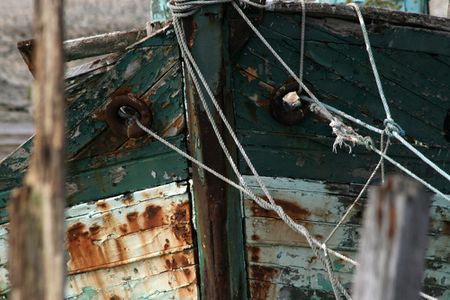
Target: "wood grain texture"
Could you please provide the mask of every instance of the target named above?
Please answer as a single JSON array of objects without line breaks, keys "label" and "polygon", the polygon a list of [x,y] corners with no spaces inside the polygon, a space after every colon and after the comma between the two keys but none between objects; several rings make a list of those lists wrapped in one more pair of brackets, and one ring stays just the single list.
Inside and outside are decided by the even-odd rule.
[{"label": "wood grain texture", "polygon": [[[191,204],[189,198],[189,186],[185,183],[173,183],[118,196],[73,206],[65,210],[65,226],[68,276],[65,293],[66,299],[109,299],[115,296],[124,299],[197,299],[197,268],[195,260],[196,251],[193,243],[191,213]],[[9,291],[9,282],[6,268],[7,260],[5,254],[7,249],[8,223],[0,226],[0,280],[1,294],[6,295]]]},{"label": "wood grain texture", "polygon": [[34,151],[30,163],[30,167],[26,175],[23,186],[13,192],[10,200],[9,211],[11,218],[10,229],[9,274],[11,287],[10,298],[14,300],[31,299],[41,300],[45,299],[54,300],[61,299],[63,295],[65,274],[63,245],[65,193],[64,183],[65,173],[64,157],[65,125],[65,119],[64,112],[65,108],[63,79],[64,69],[64,53],[62,44],[64,32],[63,9],[63,0],[36,0],[34,8],[34,31],[37,43],[34,57],[36,68],[36,79],[33,86],[33,99],[36,131]]},{"label": "wood grain texture", "polygon": [[[234,57],[233,85],[236,116],[236,129],[251,159],[263,175],[302,178],[346,183],[350,182],[363,183],[379,158],[362,147],[355,147],[351,155],[342,148],[336,155],[330,152],[334,138],[327,123],[310,113],[298,126],[284,126],[271,117],[270,108],[271,97],[277,89],[290,80],[288,74],[258,39],[252,36]],[[444,124],[450,103],[447,92],[450,88],[447,78],[450,71],[448,64],[443,61],[448,57],[449,39],[442,31],[422,31],[418,28],[388,24],[381,25],[367,24],[375,58],[394,119],[405,129],[407,139],[443,168],[447,169],[448,142],[444,137]],[[308,20],[306,28],[305,59],[305,79],[320,100],[376,126],[381,127],[385,117],[360,33],[354,27],[359,25],[355,21],[338,19],[324,19],[311,16]],[[291,14],[266,13],[257,26],[273,47],[294,71],[298,70],[299,54],[299,16]],[[428,167],[422,166],[414,156],[401,146],[394,144],[389,154],[428,181],[447,192],[448,185]],[[355,126],[361,134],[371,136],[376,144],[380,137]],[[419,48],[408,41],[419,39],[430,48]],[[241,160],[240,166],[242,172],[249,174],[249,170]],[[431,48],[444,50],[436,52]],[[388,166],[390,172],[396,169]]]},{"label": "wood grain texture", "polygon": [[430,196],[425,194],[423,187],[411,179],[401,176],[390,176],[384,185],[376,189],[371,190],[369,204],[365,212],[364,222],[362,231],[363,235],[358,254],[359,267],[355,276],[355,282],[352,295],[356,300],[372,299],[376,300],[381,299],[391,300],[400,298],[411,299],[420,299],[421,283],[423,275],[425,250],[427,246],[428,209],[430,201]]},{"label": "wood grain texture", "polygon": [[[70,205],[82,202],[119,194],[187,178],[187,166],[185,161],[158,143],[147,137],[131,140],[114,135],[105,122],[104,113],[105,107],[109,102],[110,96],[119,93],[132,93],[147,105],[153,112],[153,120],[152,129],[173,142],[179,147],[185,149],[184,136],[185,124],[182,88],[182,76],[178,59],[178,50],[174,45],[173,31],[166,27],[156,32],[122,53],[118,58],[116,54],[88,66],[84,69],[75,71],[65,81],[67,100],[67,158],[69,162],[69,176],[67,186]],[[11,188],[20,185],[23,175],[27,168],[33,140],[30,139],[0,164],[0,206],[5,207]],[[6,221],[6,212],[0,209],[3,220]]]},{"label": "wood grain texture", "polygon": [[[246,239],[247,267],[251,299],[270,299],[284,297],[288,299],[305,297],[315,299],[333,299],[333,291],[325,271],[302,236],[293,231],[274,214],[258,207],[247,197],[243,197]],[[321,240],[329,234],[361,188],[361,185],[353,184],[349,185],[296,179],[263,177],[264,182],[279,205],[283,207],[287,214],[307,228],[314,237]],[[429,241],[427,249],[422,291],[443,299],[449,296],[446,286],[450,283],[450,267],[447,247],[449,240],[449,232],[445,229],[450,217],[445,200],[434,197],[429,215],[432,224],[427,237]],[[368,201],[364,197],[340,228],[326,245],[355,260],[361,235],[362,212]],[[335,273],[347,289],[351,288],[353,281],[353,273],[357,270],[354,266],[330,255]],[[258,196],[263,194],[253,177],[247,175],[245,179]]]}]

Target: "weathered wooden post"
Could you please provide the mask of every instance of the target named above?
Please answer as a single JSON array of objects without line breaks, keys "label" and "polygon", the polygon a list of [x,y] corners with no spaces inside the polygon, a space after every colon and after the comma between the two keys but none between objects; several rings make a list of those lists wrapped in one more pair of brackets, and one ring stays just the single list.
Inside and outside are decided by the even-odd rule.
[{"label": "weathered wooden post", "polygon": [[[201,291],[202,298],[218,300],[224,299],[246,299],[247,295],[245,264],[243,243],[241,212],[238,192],[214,176],[193,165],[194,196],[199,256]],[[204,74],[207,82],[228,119],[232,125],[233,107],[231,99],[232,94],[229,89],[229,69],[230,64],[228,55],[229,39],[229,23],[225,17],[226,5],[206,5],[193,16],[185,19],[183,24],[191,52],[199,67]],[[198,94],[191,78],[186,73],[186,87],[189,139],[189,150],[192,155],[214,169],[230,178],[235,178],[208,120],[206,113],[201,104]],[[237,152],[218,115],[214,114],[219,129],[226,142],[229,151],[236,162]],[[215,111],[211,103],[211,111]]]},{"label": "weathered wooden post", "polygon": [[64,76],[63,65],[63,0],[35,0],[34,28],[36,41],[34,56],[36,64],[35,80],[33,90],[36,132],[34,140],[34,150],[31,158],[30,167],[24,180],[23,187],[13,193],[10,203],[9,212],[10,216],[9,239],[10,244],[9,259],[9,267],[11,286],[10,298],[14,300],[23,299],[63,299],[65,275],[64,242],[64,204],[65,200],[64,185],[65,178],[64,165],[64,93],[63,80]]},{"label": "weathered wooden post", "polygon": [[422,284],[422,279],[427,238],[430,198],[424,191],[421,185],[411,179],[400,176],[391,176],[383,187],[373,189],[370,194],[369,202],[365,214],[358,262],[361,263],[355,275],[355,285],[353,295],[355,300],[384,300],[407,299],[418,299]]}]

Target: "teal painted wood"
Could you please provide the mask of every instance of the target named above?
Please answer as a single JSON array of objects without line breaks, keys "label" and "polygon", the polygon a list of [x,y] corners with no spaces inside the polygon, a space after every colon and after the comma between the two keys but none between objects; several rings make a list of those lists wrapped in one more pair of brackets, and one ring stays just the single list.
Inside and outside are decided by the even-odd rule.
[{"label": "teal painted wood", "polygon": [[[66,181],[66,185],[68,198],[67,201],[69,206],[98,199],[102,197],[107,197],[127,192],[132,192],[147,187],[159,186],[170,182],[184,180],[188,178],[186,161],[182,158],[159,143],[150,143],[140,148],[107,155],[102,155],[70,162],[68,166],[68,177]],[[6,206],[9,200],[9,189],[0,195],[0,223],[7,222],[7,210]],[[184,136],[170,138],[169,140],[180,148],[185,148]]]},{"label": "teal painted wood", "polygon": [[[121,56],[112,68],[104,68],[99,75],[99,70],[95,70],[90,74],[86,74],[82,78],[70,79],[66,90],[68,106],[66,113],[68,117],[67,124],[69,138],[67,146],[70,158],[74,155],[84,146],[96,136],[100,130],[106,128],[105,122],[98,119],[95,114],[102,111],[96,111],[106,104],[109,97],[120,90],[139,94],[145,91],[172,67],[178,62],[179,52],[175,45],[174,34],[170,29],[165,28],[135,45]],[[0,178],[9,177],[13,174],[23,172],[26,167],[32,140],[30,140],[1,162]],[[144,72],[146,65],[148,69]]]},{"label": "teal painted wood", "polygon": [[[247,290],[246,271],[243,267],[245,259],[242,217],[240,204],[237,200],[240,195],[234,189],[197,166],[193,166],[194,203],[198,244],[203,246],[199,248],[199,261],[201,284],[201,297],[205,299],[247,299]],[[206,7],[200,10],[189,20],[184,23],[188,41],[193,45],[190,49],[217,101],[224,111],[227,119],[232,121],[234,114],[233,102],[229,101],[230,93],[230,81],[233,71],[230,67],[229,40],[229,21],[227,17],[229,6],[225,5],[215,5]],[[199,99],[197,93],[190,76],[186,75],[186,92],[187,110],[189,122],[189,138],[191,154],[202,162],[231,179],[237,181],[232,170],[227,163]],[[225,128],[214,107],[210,101],[206,100],[214,118],[232,156],[236,158],[236,150],[226,132]]]},{"label": "teal painted wood", "polygon": [[[183,135],[185,127],[182,86],[178,49],[175,45],[174,34],[170,28],[164,28],[133,46],[117,58],[117,54],[111,55],[111,62],[98,69],[95,62],[90,67],[91,71],[66,79],[66,89],[68,106],[67,111],[68,118],[67,125],[67,148],[69,160],[69,176],[67,184],[70,205],[82,202],[167,183],[176,180],[183,180],[188,178],[186,161],[158,143],[154,143],[147,137],[129,140],[114,135],[105,122],[104,111],[111,95],[125,92],[134,94],[151,108],[153,115],[152,129],[166,137],[175,137],[171,140],[181,148],[185,150],[185,141]],[[10,190],[19,185],[28,163],[28,159],[32,143],[31,139],[0,163],[0,213],[2,222],[6,221],[6,206]]]},{"label": "teal painted wood", "polygon": [[[402,11],[406,12],[419,13],[428,13],[428,7],[427,9],[428,1],[426,0],[398,0],[388,1],[388,4],[383,4],[383,2],[372,1],[356,0],[351,2],[363,5],[385,8],[393,9]],[[342,0],[320,0],[319,3],[336,4],[345,4],[349,1]]]},{"label": "teal painted wood", "polygon": [[[314,179],[345,183],[350,182],[363,183],[378,160],[377,156],[370,153],[363,147],[356,147],[350,155],[344,148],[336,154],[331,153],[331,146],[334,140],[328,125],[311,114],[298,126],[284,126],[273,119],[269,110],[270,99],[275,90],[289,79],[287,73],[257,38],[252,36],[247,43],[234,58],[233,88],[237,131],[252,160],[263,175]],[[448,58],[450,51],[450,32],[398,26],[386,24],[382,27],[369,26],[370,37],[378,67],[394,119],[405,129],[409,140],[418,143],[420,150],[448,172],[448,144],[443,135],[443,124],[450,106],[448,73],[450,75],[450,66],[440,60]],[[362,40],[358,22],[346,20],[310,17],[307,23],[305,53],[305,79],[319,99],[371,124],[381,126],[385,117]],[[263,34],[293,70],[298,70],[299,58],[299,17],[293,14],[267,13],[259,26]],[[402,147],[393,145],[390,154],[422,177],[448,192],[448,186],[445,181],[419,162],[414,156]],[[241,160],[241,171],[250,173]],[[361,134],[370,135],[367,131],[358,128]],[[376,142],[380,137],[370,134]],[[420,46],[415,45],[415,41],[421,41]],[[388,166],[390,172],[396,170]]]},{"label": "teal painted wood", "polygon": [[[68,276],[66,284],[66,299],[196,299],[198,294],[195,249],[193,244],[189,185],[184,183],[174,183],[119,196],[76,205],[66,209],[66,244],[68,256]],[[9,283],[6,268],[7,236],[7,225],[0,225],[0,294],[7,295]]]},{"label": "teal painted wood", "polygon": [[[243,201],[246,229],[246,237],[248,269],[251,298],[256,299],[296,299],[301,296],[316,299],[333,299],[333,292],[325,272],[302,236],[292,231],[273,213],[260,208],[247,197],[243,197]],[[290,216],[303,225],[319,240],[323,240],[331,231],[347,208],[352,202],[360,186],[356,185],[346,185],[296,179],[267,178],[263,180],[277,203],[283,207]],[[424,278],[424,291],[443,300],[450,297],[447,287],[450,283],[450,258],[447,250],[450,239],[449,232],[445,229],[450,219],[447,202],[437,198],[433,201],[430,217],[433,221],[429,234],[429,241],[426,260],[427,268]],[[343,225],[327,244],[331,249],[338,250],[351,258],[355,258],[364,203],[367,199],[362,199],[361,204],[357,205]],[[351,288],[354,266],[331,257],[334,269],[346,288]],[[263,195],[253,177],[247,176],[246,179],[257,194]]]}]

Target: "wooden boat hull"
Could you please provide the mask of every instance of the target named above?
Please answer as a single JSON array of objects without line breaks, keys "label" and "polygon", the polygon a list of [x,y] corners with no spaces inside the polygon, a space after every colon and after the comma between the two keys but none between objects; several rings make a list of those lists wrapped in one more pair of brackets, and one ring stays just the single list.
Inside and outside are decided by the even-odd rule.
[{"label": "wooden boat hull", "polygon": [[[204,248],[198,200],[192,190],[203,188],[193,178],[187,161],[148,137],[133,139],[118,136],[106,125],[105,110],[113,96],[131,94],[140,99],[153,113],[152,129],[185,151],[192,145],[192,138],[198,131],[185,101],[193,90],[182,71],[180,55],[172,27],[168,26],[118,54],[100,60],[70,73],[66,81],[68,106],[67,111],[68,190],[67,229],[68,270],[67,299],[196,299],[205,288],[204,271],[215,263]],[[217,77],[215,83],[228,89],[224,103],[240,141],[279,204],[317,238],[322,239],[328,234],[356,195],[379,159],[362,147],[354,147],[352,153],[342,148],[336,154],[331,151],[334,138],[327,123],[310,113],[297,125],[287,126],[274,119],[270,110],[275,91],[293,81],[241,19],[231,13],[223,22],[229,33],[223,49],[230,49],[226,56],[226,84]],[[364,11],[376,61],[394,118],[406,130],[406,137],[448,172],[449,159],[446,121],[450,103],[450,24],[444,20],[415,15],[374,11]],[[258,207],[246,197],[236,193],[226,201],[228,211],[218,212],[224,218],[210,223],[211,229],[219,222],[226,224],[226,236],[215,238],[229,257],[228,273],[217,275],[227,279],[234,299],[333,299],[333,293],[325,272],[307,246],[303,237],[294,233],[272,213]],[[305,47],[305,80],[319,99],[371,124],[382,126],[384,115],[368,61],[358,24],[351,9],[321,5],[308,5]],[[444,299],[450,297],[448,287],[450,278],[449,257],[448,204],[436,196],[433,202],[423,292]],[[265,13],[250,12],[249,16],[280,55],[296,71],[299,61],[300,14],[296,5],[280,5]],[[2,222],[0,252],[0,289],[5,296],[8,291],[7,269],[7,204],[10,190],[19,185],[26,168],[32,143],[31,139],[0,164],[0,215]],[[330,247],[352,257],[356,256],[363,205],[357,207],[329,243]],[[394,143],[388,151],[391,156],[446,193],[450,192],[448,184],[400,145]],[[353,266],[333,258],[333,268],[346,287],[351,288]],[[236,154],[240,170],[258,193],[254,178],[240,155]],[[191,36],[193,45],[205,49],[212,46],[194,31]],[[207,60],[199,59],[199,66],[205,73],[211,66]],[[201,16],[206,25],[211,16],[205,13]],[[222,201],[221,195],[215,194],[209,197]],[[361,128],[359,134],[372,135]],[[387,173],[396,169],[387,165]],[[378,144],[379,137],[371,135]]]}]

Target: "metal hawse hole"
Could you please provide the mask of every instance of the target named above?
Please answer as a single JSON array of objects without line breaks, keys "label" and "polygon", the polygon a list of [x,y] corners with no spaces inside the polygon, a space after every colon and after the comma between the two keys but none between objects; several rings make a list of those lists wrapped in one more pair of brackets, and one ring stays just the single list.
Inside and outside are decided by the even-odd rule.
[{"label": "metal hawse hole", "polygon": [[128,117],[129,115],[133,115],[138,118],[141,123],[146,127],[150,127],[152,122],[152,115],[150,110],[145,103],[131,94],[125,95],[113,96],[111,100],[106,107],[106,120],[108,125],[115,135],[131,138],[137,138],[146,134],[136,123],[131,121]]},{"label": "metal hawse hole", "polygon": [[275,92],[271,99],[270,105],[270,109],[271,113],[275,120],[285,125],[289,125],[290,126],[300,124],[305,117],[309,111],[308,107],[309,105],[306,101],[302,101],[297,93],[299,89],[299,84],[296,82],[291,82],[283,85]]}]

